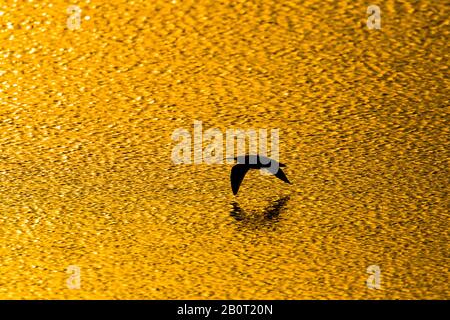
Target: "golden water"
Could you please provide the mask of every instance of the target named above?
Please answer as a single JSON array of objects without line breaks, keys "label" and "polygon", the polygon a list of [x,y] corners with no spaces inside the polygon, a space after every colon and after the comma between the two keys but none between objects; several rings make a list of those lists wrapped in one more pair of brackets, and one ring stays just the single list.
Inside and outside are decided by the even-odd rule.
[{"label": "golden water", "polygon": [[[132,298],[159,299],[233,298],[237,299],[374,298],[449,298],[449,204],[448,4],[444,1],[381,1],[381,31],[366,28],[368,1],[283,1],[271,0],[209,1],[201,0],[21,1],[1,0],[0,12],[0,299]],[[249,172],[236,198],[232,195],[228,180],[230,165],[172,165],[172,132],[179,127],[191,130],[194,120],[203,121],[204,129],[280,128],[280,157],[292,187],[272,177]],[[80,30],[68,30],[66,8],[73,3],[82,9]],[[366,288],[367,269],[371,264],[381,267],[381,290]],[[81,289],[68,289],[68,265],[81,267]]]}]

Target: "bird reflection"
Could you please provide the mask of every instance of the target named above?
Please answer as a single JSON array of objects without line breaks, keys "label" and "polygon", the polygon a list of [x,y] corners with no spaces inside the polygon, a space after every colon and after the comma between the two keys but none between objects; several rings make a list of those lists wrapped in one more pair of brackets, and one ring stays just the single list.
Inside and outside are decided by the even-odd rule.
[{"label": "bird reflection", "polygon": [[[266,207],[263,211],[263,221],[274,221],[278,220],[280,213],[286,205],[290,197],[286,196],[275,201],[270,205]],[[251,215],[247,215],[245,211],[241,208],[237,202],[232,203],[233,208],[230,212],[230,215],[237,221],[249,221],[256,222],[256,219],[251,219]]]}]

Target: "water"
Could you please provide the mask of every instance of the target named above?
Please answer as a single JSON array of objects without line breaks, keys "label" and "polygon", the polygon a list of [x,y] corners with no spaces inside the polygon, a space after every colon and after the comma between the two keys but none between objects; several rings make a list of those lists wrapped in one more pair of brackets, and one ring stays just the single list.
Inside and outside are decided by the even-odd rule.
[{"label": "water", "polygon": [[[449,144],[448,81],[448,8],[443,1],[385,1],[381,6],[382,30],[367,30],[366,1],[241,1],[231,4],[214,1],[111,1],[106,4],[98,1],[78,1],[81,11],[80,30],[67,29],[67,1],[7,2],[0,6],[1,81],[0,106],[0,299],[35,298],[94,298],[195,299],[199,298],[270,299],[448,298]],[[232,195],[229,179],[230,164],[172,164],[172,132],[179,127],[193,132],[194,120],[202,121],[204,129],[280,129],[280,161],[288,166],[283,169],[293,186],[253,170],[247,174],[237,196]],[[368,266],[378,265],[381,271],[380,290],[367,288]],[[80,289],[68,289],[69,265],[80,267]]]}]

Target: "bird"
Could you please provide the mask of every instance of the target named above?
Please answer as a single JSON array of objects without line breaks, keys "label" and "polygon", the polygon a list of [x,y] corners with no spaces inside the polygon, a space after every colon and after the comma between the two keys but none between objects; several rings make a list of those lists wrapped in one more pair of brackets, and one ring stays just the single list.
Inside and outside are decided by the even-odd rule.
[{"label": "bird", "polygon": [[236,195],[243,180],[245,175],[249,169],[264,169],[268,171],[272,174],[286,183],[291,184],[285,174],[280,167],[285,167],[287,166],[277,161],[264,156],[258,155],[245,155],[243,156],[238,156],[233,158],[229,158],[237,161],[237,163],[232,167],[230,177],[231,185],[233,194]]}]

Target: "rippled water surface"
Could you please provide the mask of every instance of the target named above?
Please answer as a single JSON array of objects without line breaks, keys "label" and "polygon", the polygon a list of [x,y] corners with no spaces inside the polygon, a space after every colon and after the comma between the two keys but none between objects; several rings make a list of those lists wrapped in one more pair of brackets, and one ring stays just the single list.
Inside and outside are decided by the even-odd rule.
[{"label": "rippled water surface", "polygon": [[[224,298],[247,299],[364,298],[449,298],[449,151],[448,54],[449,8],[445,1],[381,1],[381,30],[367,30],[367,1],[279,1],[275,0],[243,1],[124,1],[8,1],[0,3],[0,298],[122,298],[169,299]],[[194,120],[203,121],[203,128],[280,129],[280,157],[292,186],[254,171],[248,173],[237,196],[232,195],[229,180],[230,164],[173,165],[171,132],[180,127],[192,132]],[[82,9],[80,30],[68,30],[66,8],[73,3]],[[381,289],[367,289],[366,282],[370,264],[381,268]],[[81,289],[68,289],[68,265],[77,265],[81,271]]]}]

